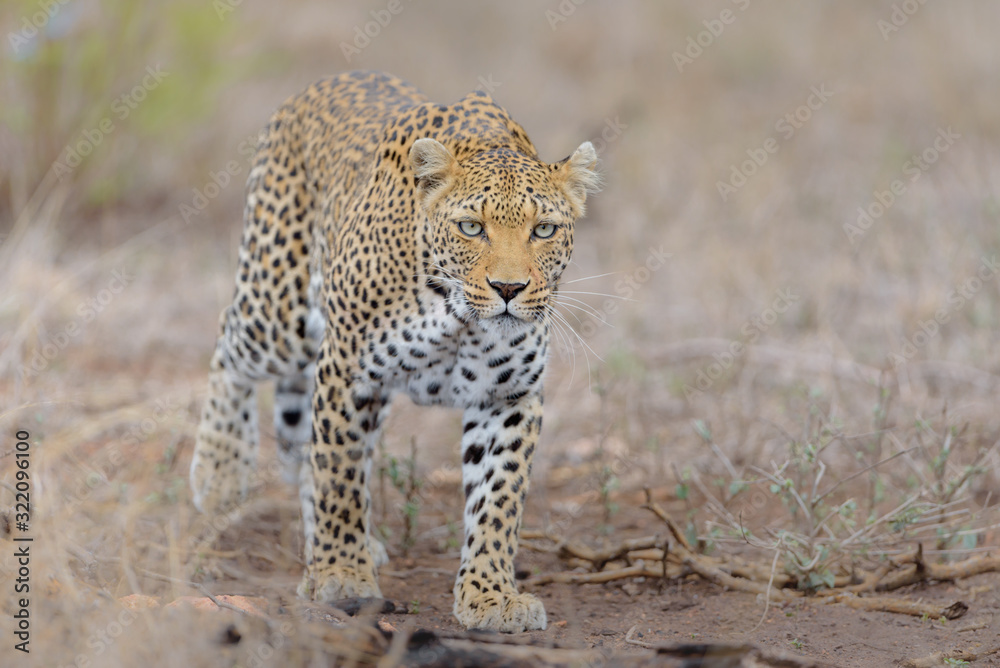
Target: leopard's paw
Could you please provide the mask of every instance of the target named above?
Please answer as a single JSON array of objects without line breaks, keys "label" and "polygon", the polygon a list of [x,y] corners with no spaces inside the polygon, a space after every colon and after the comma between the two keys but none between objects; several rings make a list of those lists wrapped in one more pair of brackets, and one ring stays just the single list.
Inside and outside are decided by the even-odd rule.
[{"label": "leopard's paw", "polygon": [[234,507],[245,500],[253,470],[253,460],[241,454],[247,447],[224,434],[199,430],[190,471],[190,484],[192,491],[194,505],[203,513],[210,514]]},{"label": "leopard's paw", "polygon": [[[519,593],[511,589],[481,592],[467,582],[456,587],[456,596],[454,611],[456,618],[468,629],[487,629],[509,633],[516,633],[534,630],[544,630],[547,625],[546,613],[542,602],[532,594]],[[459,590],[464,587],[470,589],[463,598]]]},{"label": "leopard's paw", "polygon": [[382,597],[373,569],[360,569],[355,566],[332,566],[315,573],[306,572],[297,592],[300,597],[323,603],[331,603],[342,599],[355,598],[369,599]]}]

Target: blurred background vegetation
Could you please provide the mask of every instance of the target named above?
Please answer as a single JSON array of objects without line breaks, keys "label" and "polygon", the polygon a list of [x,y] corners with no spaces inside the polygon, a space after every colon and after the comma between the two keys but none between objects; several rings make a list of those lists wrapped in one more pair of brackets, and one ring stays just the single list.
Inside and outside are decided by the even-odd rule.
[{"label": "blurred background vegetation", "polygon": [[220,148],[205,127],[206,120],[217,118],[225,91],[233,83],[273,71],[273,60],[231,57],[233,48],[250,40],[238,21],[225,21],[203,1],[183,0],[165,3],[153,14],[145,4],[128,0],[100,0],[42,3],[35,0],[16,0],[3,5],[0,22],[15,29],[8,32],[5,57],[0,62],[0,86],[5,103],[0,109],[0,121],[5,135],[0,210],[5,218],[24,211],[29,200],[61,189],[67,192],[66,212],[90,217],[119,206],[144,206],[163,199],[174,175],[202,171]]}]

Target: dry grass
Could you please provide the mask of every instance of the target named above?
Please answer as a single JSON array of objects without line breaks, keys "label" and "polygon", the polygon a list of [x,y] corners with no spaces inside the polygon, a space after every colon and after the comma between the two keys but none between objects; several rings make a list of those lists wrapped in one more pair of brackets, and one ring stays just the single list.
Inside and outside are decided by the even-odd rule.
[{"label": "dry grass", "polygon": [[[219,22],[221,60],[242,73],[210,88],[210,111],[171,135],[146,134],[123,122],[89,171],[62,181],[27,177],[19,165],[55,159],[38,147],[65,143],[112,102],[100,95],[72,101],[83,125],[56,137],[22,135],[13,120],[0,127],[0,479],[14,485],[14,433],[31,432],[33,664],[41,665],[248,665],[272,629],[239,619],[246,644],[220,649],[217,629],[184,615],[141,613],[108,643],[93,636],[114,629],[117,597],[140,591],[166,598],[198,592],[180,582],[233,577],[223,569],[238,552],[239,586],[290,605],[299,556],[294,497],[268,468],[236,527],[217,531],[193,513],[184,479],[218,311],[230,294],[242,185],[225,187],[189,225],[177,213],[239,149],[278,103],[318,76],[351,67],[385,69],[411,80],[437,100],[454,100],[484,82],[530,133],[544,159],[557,160],[615,124],[601,153],[607,184],[580,225],[568,289],[621,296],[577,295],[591,310],[565,309],[583,341],[555,356],[547,382],[546,423],[528,512],[565,536],[593,539],[577,504],[604,504],[607,533],[630,494],[645,486],[689,496],[688,535],[720,554],[737,553],[770,562],[777,549],[793,574],[816,583],[923,544],[926,557],[951,560],[997,547],[1000,422],[995,398],[1000,378],[1000,275],[974,282],[984,260],[1000,256],[1000,87],[995,86],[1000,8],[984,2],[926,5],[885,40],[876,22],[891,19],[892,2],[766,4],[621,2],[583,4],[552,30],[546,14],[557,2],[404,4],[404,9],[348,66],[338,46],[385,3],[359,7],[304,0],[287,5],[244,2]],[[415,420],[420,420],[418,473],[447,487],[459,440],[456,414],[400,405],[387,427],[386,450],[406,458]],[[414,540],[445,540],[458,506],[427,496]],[[680,73],[673,56],[727,7],[735,20]],[[897,178],[906,181],[894,204],[853,243],[844,229]],[[723,202],[717,185],[771,137],[779,149]],[[905,164],[948,127],[960,136],[913,182]],[[5,620],[13,610],[13,543],[0,539],[0,599]],[[789,138],[777,123],[821,87],[832,93]],[[140,76],[149,61],[115,60],[113,96]],[[10,77],[0,87],[8,108],[30,116],[28,92]],[[80,1],[77,32],[107,29],[93,3]],[[310,644],[302,641],[275,650],[293,665],[308,665]],[[126,186],[111,201],[93,198],[105,178]],[[4,35],[20,26],[21,10],[0,10]],[[159,10],[143,5],[134,21],[155,27]],[[177,59],[168,42],[142,57]],[[0,664],[13,655],[5,630]],[[12,507],[13,495],[0,490],[0,508]]]}]

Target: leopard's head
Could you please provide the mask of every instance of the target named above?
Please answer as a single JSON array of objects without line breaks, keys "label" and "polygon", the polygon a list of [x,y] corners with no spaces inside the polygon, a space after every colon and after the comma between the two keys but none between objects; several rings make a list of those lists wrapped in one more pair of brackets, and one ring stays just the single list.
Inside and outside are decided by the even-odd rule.
[{"label": "leopard's head", "polygon": [[487,329],[509,331],[546,319],[555,287],[571,258],[575,220],[583,214],[587,195],[598,188],[597,155],[591,143],[586,141],[568,158],[550,165],[510,148],[495,148],[482,151],[460,161],[436,139],[426,138],[415,141],[408,156],[416,179],[417,199],[428,219],[432,241],[433,268],[449,291],[448,301],[460,318],[477,320]]}]

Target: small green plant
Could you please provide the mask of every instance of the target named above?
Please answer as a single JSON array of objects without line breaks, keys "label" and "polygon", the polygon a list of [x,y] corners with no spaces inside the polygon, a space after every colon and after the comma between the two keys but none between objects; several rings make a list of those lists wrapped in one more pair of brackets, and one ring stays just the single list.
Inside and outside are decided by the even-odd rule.
[{"label": "small green plant", "polygon": [[703,542],[699,536],[698,529],[694,519],[699,509],[691,500],[691,482],[693,478],[692,470],[687,466],[681,471],[672,465],[673,472],[676,480],[675,495],[678,500],[685,501],[685,513],[687,521],[684,526],[684,533],[687,540],[691,545],[702,547]]},{"label": "small green plant", "polygon": [[[811,593],[849,583],[859,570],[879,568],[890,554],[912,551],[922,540],[939,552],[965,552],[977,547],[984,531],[983,515],[967,507],[969,494],[977,478],[987,473],[987,463],[993,441],[949,421],[946,409],[932,421],[921,418],[900,427],[890,385],[878,387],[869,429],[858,435],[846,435],[836,402],[804,387],[793,395],[792,401],[805,400],[801,430],[795,433],[773,424],[786,449],[786,460],[773,460],[769,470],[752,466],[740,472],[717,444],[707,422],[692,419],[693,432],[717,457],[725,469],[706,484],[698,469],[685,470],[683,476],[675,469],[677,497],[688,504],[688,540],[694,545],[694,520],[706,509],[723,520],[697,532],[697,544],[737,540],[771,551],[786,584]],[[854,458],[854,471],[845,475],[839,468],[846,453]],[[691,501],[690,480],[707,499],[696,506]],[[774,507],[767,497],[781,503],[785,516],[759,512]],[[732,501],[743,494],[742,503]]]},{"label": "small green plant", "polygon": [[[417,477],[416,466],[416,438],[411,440],[411,450],[410,457],[402,460],[394,456],[389,456],[387,464],[379,468],[379,475],[382,485],[383,515],[385,511],[384,480],[387,476],[392,486],[405,498],[402,507],[404,522],[404,530],[399,542],[400,548],[404,557],[408,555],[408,551],[414,544],[421,504],[420,491],[424,482]],[[383,528],[383,533],[388,533],[387,529]]]},{"label": "small green plant", "polygon": [[611,494],[620,487],[620,481],[610,466],[604,466],[599,476],[599,487],[601,503],[604,510],[604,524],[610,525],[611,517],[617,512],[619,508],[618,504],[611,499]]},{"label": "small green plant", "polygon": [[163,475],[167,473],[172,469],[176,459],[177,451],[177,441],[173,440],[167,445],[164,451],[161,461],[156,463],[156,471],[157,475]]},{"label": "small green plant", "polygon": [[409,614],[415,615],[420,613],[421,604],[419,600],[415,599],[410,601],[408,609]]},{"label": "small green plant", "polygon": [[958,667],[961,666],[971,666],[970,662],[966,660],[957,658],[945,658],[944,661],[945,665]]},{"label": "small green plant", "polygon": [[[953,461],[954,453],[962,444],[969,425],[967,423],[960,428],[956,425],[947,426],[942,434],[935,433],[931,426],[924,423],[917,431],[920,446],[928,460],[932,476],[929,495],[938,508],[937,514],[940,525],[937,535],[937,550],[944,550],[954,547],[975,547],[975,535],[962,526],[952,527],[948,531],[947,513],[954,500],[968,490],[971,482],[977,477],[987,473],[984,461],[989,450],[981,448],[973,461],[965,466],[958,466]],[[943,421],[947,424],[947,411],[943,415]]]},{"label": "small green plant", "polygon": [[183,497],[184,493],[187,488],[187,480],[184,478],[179,476],[175,476],[166,488],[163,493],[167,502],[171,505],[176,505]]},{"label": "small green plant", "polygon": [[798,638],[793,639],[788,642],[794,649],[800,650],[804,647],[804,643]]},{"label": "small green plant", "polygon": [[441,552],[447,552],[456,550],[461,547],[461,529],[456,522],[450,520],[447,524],[448,536],[438,544]]}]

